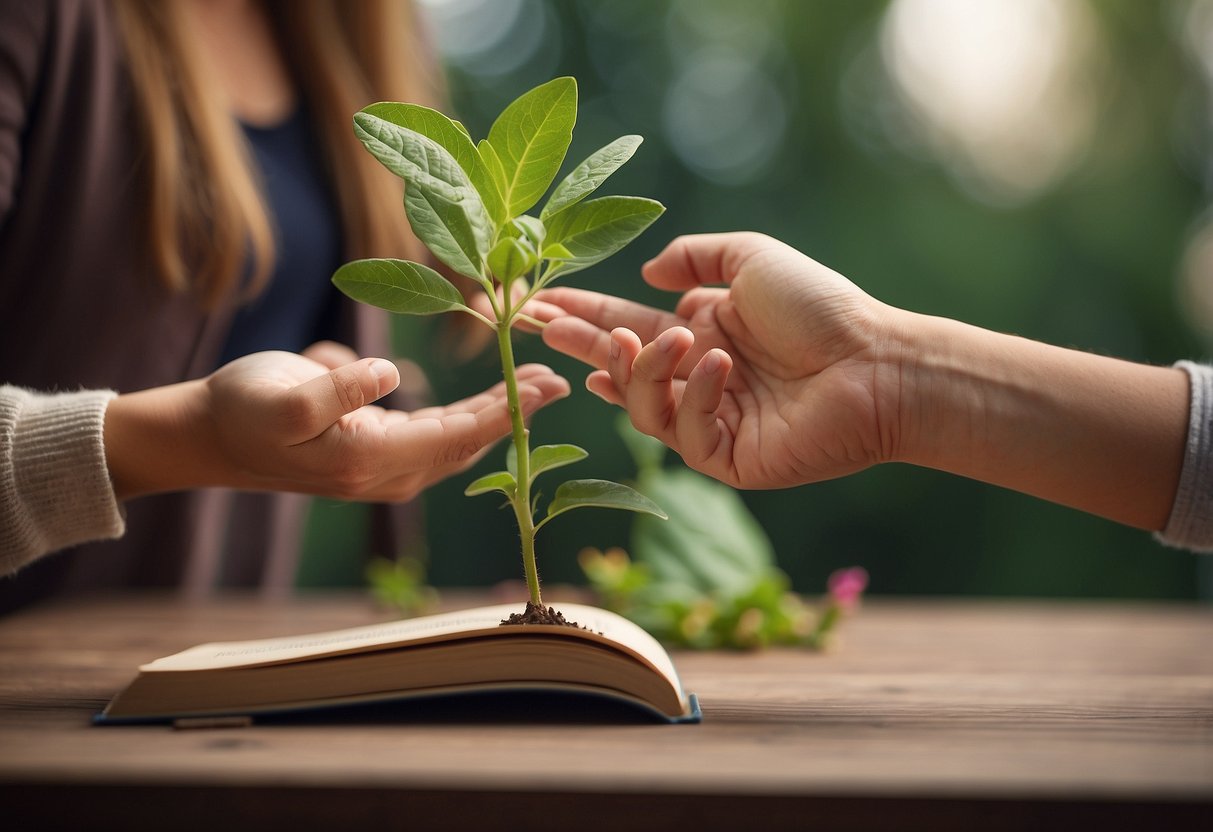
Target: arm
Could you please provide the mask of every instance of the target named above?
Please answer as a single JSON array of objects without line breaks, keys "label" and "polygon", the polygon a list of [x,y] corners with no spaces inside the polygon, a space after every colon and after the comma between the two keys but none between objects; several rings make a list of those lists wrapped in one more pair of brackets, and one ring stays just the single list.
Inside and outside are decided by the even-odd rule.
[{"label": "arm", "polygon": [[[645,279],[657,287],[685,292],[674,314],[587,292],[555,289],[542,297],[561,311],[543,310],[545,343],[601,369],[589,375],[586,386],[606,400],[626,407],[635,426],[677,449],[690,466],[742,488],[784,487],[844,475],[881,462],[910,462],[1004,486],[1143,528],[1158,530],[1166,525],[1179,480],[1188,425],[1188,378],[1181,369],[1146,366],[1052,346],[890,307],[866,295],[851,282],[783,244],[754,233],[681,237],[644,268]],[[721,282],[729,289],[699,288]]]},{"label": "arm", "polygon": [[[236,360],[206,378],[114,397],[108,390],[49,395],[0,386],[0,574],[11,572],[40,555],[90,540],[118,537],[124,532],[119,502],[147,494],[207,486],[289,491],[360,500],[399,501],[410,499],[430,484],[468,467],[494,442],[512,430],[504,384],[455,404],[407,412],[383,409],[369,404],[394,389],[399,379],[395,365],[383,359],[356,359],[347,349],[320,343],[303,355],[267,351]],[[546,367],[532,364],[519,369],[519,392],[525,414],[568,394],[568,384]]]},{"label": "arm", "polygon": [[1166,525],[1178,484],[1188,425],[1188,375],[1180,369],[1144,365],[1079,351],[1060,348],[943,319],[903,313],[896,319],[895,354],[903,381],[903,405],[899,413],[899,459],[999,485],[1144,529],[1161,530]]},{"label": "arm", "polygon": [[[396,388],[400,378],[395,364],[384,359],[355,359],[351,351],[332,343],[316,344],[302,355],[280,352],[258,353],[233,361],[207,378],[121,396],[110,404],[105,423],[105,447],[118,499],[203,486],[224,486],[250,490],[278,490],[371,501],[403,501],[415,497],[423,488],[472,464],[486,448],[511,430],[504,384],[454,404],[406,412],[370,405]],[[546,367],[531,365],[520,370],[520,395],[527,414],[567,394],[568,384]]]}]

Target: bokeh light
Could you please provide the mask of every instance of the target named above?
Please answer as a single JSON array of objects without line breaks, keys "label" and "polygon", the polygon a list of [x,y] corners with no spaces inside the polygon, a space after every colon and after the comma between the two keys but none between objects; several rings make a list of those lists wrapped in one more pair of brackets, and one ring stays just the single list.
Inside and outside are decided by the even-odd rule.
[{"label": "bokeh light", "polygon": [[[1197,68],[1201,82],[1199,114],[1190,114],[1183,126],[1190,128],[1185,136],[1189,140],[1181,150],[1203,178],[1207,190],[1213,189],[1213,59],[1213,0],[1193,0],[1175,14],[1177,35],[1186,55]],[[1195,224],[1186,247],[1181,267],[1179,292],[1182,309],[1188,322],[1208,340],[1213,342],[1213,212],[1207,211]]]},{"label": "bokeh light", "polygon": [[667,42],[676,71],[663,100],[663,122],[666,138],[680,160],[698,175],[720,184],[735,185],[750,182],[763,174],[784,144],[787,121],[787,104],[772,76],[783,65],[775,34],[778,5],[771,2],[739,3],[680,1],[673,4],[669,13]]},{"label": "bokeh light", "polygon": [[445,61],[463,71],[475,76],[491,77],[505,75],[518,69],[541,54],[553,64],[558,60],[560,44],[559,33],[551,24],[547,6],[538,0],[419,0],[419,7]]},{"label": "bokeh light", "polygon": [[1090,76],[1097,68],[1097,30],[1086,4],[1065,0],[894,0],[885,14],[880,51],[901,99],[917,117],[904,123],[920,128],[916,139],[925,143],[963,186],[981,198],[997,202],[1018,202],[1040,193],[1066,175],[1091,139],[1096,107]]}]

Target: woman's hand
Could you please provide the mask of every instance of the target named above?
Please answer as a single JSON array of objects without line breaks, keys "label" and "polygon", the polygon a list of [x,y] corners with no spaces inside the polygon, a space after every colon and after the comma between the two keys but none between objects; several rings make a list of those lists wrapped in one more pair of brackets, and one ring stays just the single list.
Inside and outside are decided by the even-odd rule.
[{"label": "woman's hand", "polygon": [[[230,362],[205,379],[118,397],[107,410],[105,435],[107,458],[119,500],[147,493],[213,485],[255,490],[280,490],[371,501],[407,501],[430,484],[471,466],[492,443],[508,434],[511,426],[504,384],[454,404],[408,412],[387,409],[371,404],[397,387],[400,378],[395,365],[385,359],[360,359],[340,345],[322,342],[297,355],[285,352],[261,352]],[[568,394],[567,382],[542,365],[526,365],[518,371],[520,405],[527,415]]]},{"label": "woman's hand", "polygon": [[[635,426],[674,448],[690,466],[739,488],[783,487],[840,476],[892,458],[897,440],[895,428],[899,389],[896,367],[884,352],[888,340],[881,334],[888,308],[866,295],[848,280],[780,242],[756,233],[688,236],[677,239],[643,269],[646,281],[660,288],[686,292],[672,314],[616,298],[573,289],[551,289],[538,296],[548,307],[536,306],[533,313],[549,322],[543,333],[546,344],[601,369],[588,376],[587,387],[602,398],[626,408]],[[729,288],[702,288],[710,284],[725,284]]]},{"label": "woman's hand", "polygon": [[[542,293],[542,299],[560,309],[537,307],[533,314],[550,321],[543,332],[547,344],[600,368],[586,379],[591,391],[627,409],[635,426],[675,448],[690,466],[740,488],[789,486],[839,476],[885,461],[909,462],[996,484],[1142,528],[1159,530],[1168,522],[1183,460],[1188,422],[1188,377],[1181,369],[1151,366],[1052,346],[948,320],[895,309],[870,298],[845,278],[781,243],[754,233],[680,237],[643,269],[646,280],[656,286],[686,292],[673,315],[597,294],[565,289]],[[728,289],[696,288],[711,283],[727,283]]]}]

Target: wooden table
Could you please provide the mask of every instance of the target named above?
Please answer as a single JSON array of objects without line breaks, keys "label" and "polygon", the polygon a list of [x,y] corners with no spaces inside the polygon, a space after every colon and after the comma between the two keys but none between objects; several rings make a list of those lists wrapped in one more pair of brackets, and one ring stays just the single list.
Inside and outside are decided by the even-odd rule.
[{"label": "wooden table", "polygon": [[1011,602],[873,601],[845,625],[835,651],[824,654],[781,650],[755,654],[675,654],[685,685],[700,696],[706,720],[698,726],[641,725],[613,711],[536,713],[527,699],[494,716],[486,706],[397,706],[349,715],[221,730],[176,730],[160,726],[94,728],[88,721],[144,662],[199,642],[271,636],[357,625],[381,618],[360,599],[327,596],[281,603],[234,599],[191,605],[172,599],[141,597],[60,604],[0,619],[0,809],[6,829],[144,829],[470,828],[591,829],[933,829],[1090,828],[1213,829],[1213,611],[1189,606]]}]

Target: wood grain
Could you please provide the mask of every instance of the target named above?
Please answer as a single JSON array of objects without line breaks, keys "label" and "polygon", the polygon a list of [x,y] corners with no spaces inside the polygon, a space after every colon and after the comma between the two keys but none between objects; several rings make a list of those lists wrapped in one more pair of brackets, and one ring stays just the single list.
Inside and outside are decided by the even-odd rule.
[{"label": "wood grain", "polygon": [[748,827],[802,828],[811,817],[837,828],[1023,828],[1018,824],[1093,823],[1120,829],[1149,818],[1152,828],[1197,828],[1213,820],[1213,611],[1193,606],[949,601],[872,602],[845,624],[838,645],[825,655],[798,651],[674,654],[686,687],[700,696],[706,720],[699,726],[642,725],[615,708],[580,708],[560,699],[527,697],[394,707],[215,731],[176,731],[163,727],[95,728],[88,721],[145,661],[206,641],[263,637],[355,626],[383,618],[360,599],[325,596],[272,603],[236,598],[197,604],[152,597],[98,599],[39,609],[0,620],[0,799],[16,813],[73,826],[74,812],[113,813],[128,828],[155,828],[173,802],[196,806],[180,828],[251,828],[270,814],[343,822],[377,812],[455,827],[510,828],[520,815],[502,814],[501,806],[530,807],[542,828],[668,828],[689,819],[705,828]]}]

